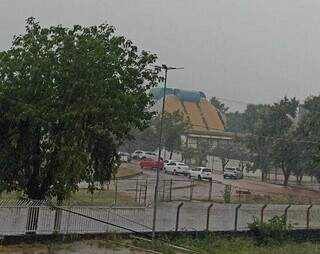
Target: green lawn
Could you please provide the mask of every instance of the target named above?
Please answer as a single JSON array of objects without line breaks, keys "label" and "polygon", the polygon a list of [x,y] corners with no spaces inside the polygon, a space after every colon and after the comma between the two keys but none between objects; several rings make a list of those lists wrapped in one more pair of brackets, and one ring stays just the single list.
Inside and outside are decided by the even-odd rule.
[{"label": "green lawn", "polygon": [[[92,195],[87,189],[80,189],[77,193],[72,194],[70,198],[64,201],[64,205],[87,205],[96,206],[115,205],[115,199],[116,201],[116,205],[126,205],[128,206],[137,205],[133,197],[128,195],[128,193],[118,191],[117,196],[115,196],[115,192],[112,190],[95,190]],[[7,200],[13,200],[18,199],[23,197],[21,192],[14,192],[8,193],[4,192],[0,195],[0,199]]]},{"label": "green lawn", "polygon": [[72,195],[71,195],[70,199],[65,201],[66,206],[67,205],[94,205],[98,206],[111,205],[115,204],[115,199],[117,205],[137,205],[133,197],[129,196],[128,193],[118,192],[116,197],[114,190],[96,190],[93,194],[89,193],[86,189],[80,189],[80,190]]},{"label": "green lawn", "polygon": [[116,178],[124,178],[137,175],[138,174],[142,172],[139,166],[131,163],[123,163],[119,168],[116,174]]}]

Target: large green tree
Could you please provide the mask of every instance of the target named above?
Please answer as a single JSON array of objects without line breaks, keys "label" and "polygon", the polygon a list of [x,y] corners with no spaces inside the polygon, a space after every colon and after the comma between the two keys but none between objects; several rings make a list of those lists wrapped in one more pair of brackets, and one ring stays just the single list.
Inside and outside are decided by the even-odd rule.
[{"label": "large green tree", "polygon": [[0,53],[0,185],[3,190],[11,191],[18,190],[23,191],[29,198],[36,199],[55,197],[62,201],[69,193],[77,190],[79,181],[87,181],[92,189],[96,181],[102,183],[109,179],[116,168],[118,146],[127,138],[129,131],[133,128],[143,129],[153,115],[145,109],[151,105],[152,98],[145,92],[157,82],[157,77],[147,66],[155,62],[156,56],[143,51],[139,53],[136,46],[124,37],[116,35],[113,27],[105,24],[99,26],[83,27],[77,24],[71,28],[59,26],[43,28],[32,17],[27,20],[25,34],[15,37],[10,49]]},{"label": "large green tree", "polygon": [[250,132],[246,138],[245,143],[253,155],[253,160],[252,169],[260,169],[262,172],[262,180],[265,180],[266,175],[268,174],[271,168],[276,167],[282,170],[284,177],[284,185],[287,185],[289,177],[292,172],[297,167],[298,157],[297,158],[298,151],[298,147],[295,142],[295,138],[292,120],[291,119],[295,118],[298,105],[298,102],[295,98],[289,99],[285,97],[279,102],[269,106],[264,106],[255,113],[256,117],[252,118],[252,126],[248,128]]},{"label": "large green tree", "polygon": [[295,173],[297,177],[297,181],[301,183],[301,180],[304,174],[315,175],[320,183],[320,96],[311,96],[306,99],[304,103],[300,108],[299,120],[299,124],[297,128],[297,135],[299,139],[305,141],[301,143],[300,142],[299,146],[301,150],[300,157],[303,157],[300,161],[300,166]]}]

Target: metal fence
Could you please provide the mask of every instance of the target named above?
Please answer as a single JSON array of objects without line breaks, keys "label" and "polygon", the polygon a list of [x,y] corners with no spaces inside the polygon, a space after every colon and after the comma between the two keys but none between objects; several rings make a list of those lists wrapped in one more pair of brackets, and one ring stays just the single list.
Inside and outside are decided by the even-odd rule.
[{"label": "metal fence", "polygon": [[[223,200],[224,193],[226,184],[218,181],[199,180],[184,178],[186,179],[172,179],[168,177],[165,179],[160,179],[159,184],[159,199],[162,201],[190,201],[194,200],[205,201],[213,201],[218,199]],[[126,205],[120,198],[124,196],[130,197],[137,205],[147,206],[153,199],[154,196],[155,178],[149,178],[143,179],[140,178],[136,179],[112,180],[105,188],[105,190],[113,192],[114,205]],[[259,194],[257,193],[253,193],[244,188],[232,187],[231,196],[241,202],[247,202],[246,198],[249,195],[239,194],[239,190],[242,193]]]},{"label": "metal fence", "polygon": [[[300,194],[296,195],[292,194],[282,194],[270,191],[270,194],[264,187],[263,191],[251,190],[230,185],[226,182],[203,180],[188,179],[187,177],[182,177],[179,179],[168,177],[159,181],[159,200],[167,202],[174,201],[204,201],[221,202],[225,201],[226,187],[229,186],[231,191],[230,195],[233,202],[246,203],[255,203],[259,202],[264,203],[270,203],[274,202],[279,203],[279,200],[296,204],[305,203],[306,201],[306,197]],[[113,191],[114,199],[113,205],[126,205],[120,197],[126,196],[130,198],[135,205],[148,206],[153,201],[155,184],[155,178],[140,179],[129,179],[112,181],[108,186],[108,190]],[[318,203],[320,202],[320,195],[313,195],[308,198],[307,202]]]},{"label": "metal fence", "polygon": [[[83,206],[69,207],[64,206],[58,207],[54,207],[42,202],[27,201],[21,202],[2,202],[0,204],[0,235],[13,235],[36,234],[45,235],[57,233],[62,234],[71,234],[110,233],[137,232],[146,233],[151,232],[152,222],[152,208],[142,207]],[[263,221],[267,221],[277,215],[284,215],[288,224],[290,224],[292,229],[320,229],[320,206],[304,205],[264,205],[242,204],[224,204],[197,202],[172,202],[170,203],[160,203],[156,228],[158,232],[183,231],[241,231],[248,230],[248,223],[252,223],[255,218]]]}]

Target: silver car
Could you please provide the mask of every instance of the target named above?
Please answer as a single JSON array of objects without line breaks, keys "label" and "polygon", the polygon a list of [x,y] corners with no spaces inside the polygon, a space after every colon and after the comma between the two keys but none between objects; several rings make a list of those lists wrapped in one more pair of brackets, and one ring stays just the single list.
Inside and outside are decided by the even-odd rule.
[{"label": "silver car", "polygon": [[236,168],[234,168],[228,167],[230,168],[225,168],[223,175],[223,178],[226,179],[243,179],[243,173],[240,169]]}]

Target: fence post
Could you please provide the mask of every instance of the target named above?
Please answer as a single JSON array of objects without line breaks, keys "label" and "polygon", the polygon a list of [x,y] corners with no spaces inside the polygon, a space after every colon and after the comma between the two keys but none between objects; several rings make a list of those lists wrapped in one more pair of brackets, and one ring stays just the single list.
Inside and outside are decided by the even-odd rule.
[{"label": "fence post", "polygon": [[62,212],[62,210],[55,208],[54,224],[54,230],[52,230],[56,233],[59,233],[61,228]]},{"label": "fence post", "polygon": [[208,201],[211,201],[212,195],[212,189],[213,185],[212,178],[209,180],[209,185],[210,183],[209,188],[209,192]]},{"label": "fence post", "polygon": [[193,180],[190,180],[190,200],[194,199],[193,198],[193,188],[194,184]]},{"label": "fence post", "polygon": [[306,225],[308,230],[310,227],[310,211],[313,206],[312,204],[308,206],[310,207],[307,208],[307,217],[306,220],[307,218]]},{"label": "fence post", "polygon": [[114,203],[116,206],[117,202],[117,188],[118,190],[117,186],[118,188],[117,183],[117,179],[115,179],[115,192]]},{"label": "fence post", "polygon": [[241,209],[242,204],[240,204],[236,207],[235,214],[235,218],[234,231],[237,232],[238,220],[238,214],[240,207]]},{"label": "fence post", "polygon": [[291,206],[291,204],[290,204],[285,208],[284,215],[285,221],[287,224],[287,218],[288,210]]},{"label": "fence post", "polygon": [[166,184],[166,180],[163,180],[163,188],[162,193],[163,201],[165,201],[165,190]]},{"label": "fence post", "polygon": [[[68,211],[67,221],[66,234],[70,233],[69,232],[70,222],[70,217],[71,213],[69,212]],[[71,208],[70,206],[69,211]]]},{"label": "fence post", "polygon": [[146,205],[147,197],[147,193],[148,183],[148,179],[146,179],[145,187],[144,200],[144,205]]},{"label": "fence post", "polygon": [[172,192],[173,182],[172,177],[170,181],[170,186],[169,199],[170,203],[172,200]]},{"label": "fence post", "polygon": [[177,232],[178,231],[179,223],[180,214],[180,210],[184,203],[182,202],[178,205],[177,209],[176,220],[176,224],[175,231]]},{"label": "fence post", "polygon": [[213,205],[213,203],[212,203],[208,206],[207,210],[207,214],[206,229],[207,233],[209,230],[210,216],[210,211]]},{"label": "fence post", "polygon": [[135,195],[135,200],[137,203],[138,199],[138,181],[139,181],[137,177],[136,183],[136,187],[135,192],[136,190]]},{"label": "fence post", "polygon": [[141,187],[142,185],[140,183],[139,194],[139,205],[141,202],[141,194],[142,190]]},{"label": "fence post", "polygon": [[267,206],[267,204],[264,204],[261,209],[261,214],[260,219],[261,223],[263,223],[264,217],[264,211]]}]

